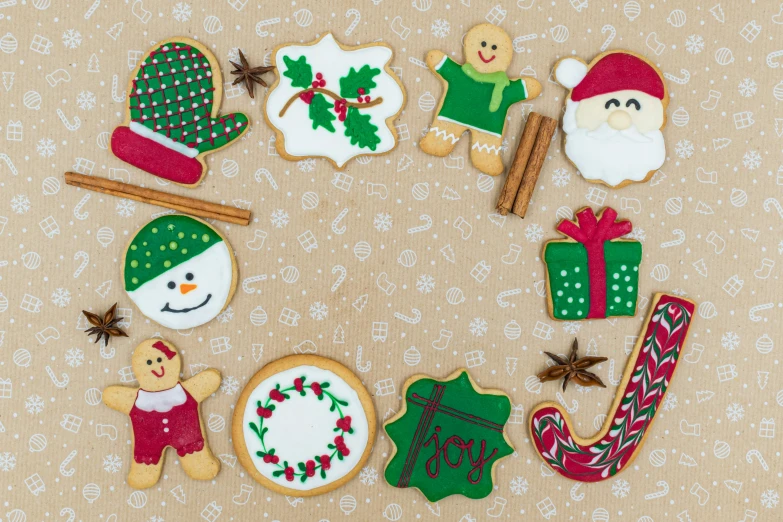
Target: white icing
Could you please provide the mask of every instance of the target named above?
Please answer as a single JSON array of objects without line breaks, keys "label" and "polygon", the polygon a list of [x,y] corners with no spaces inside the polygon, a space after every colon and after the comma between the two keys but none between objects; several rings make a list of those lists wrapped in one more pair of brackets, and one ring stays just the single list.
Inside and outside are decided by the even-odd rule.
[{"label": "white icing", "polygon": [[[292,45],[282,47],[277,51],[276,60],[280,77],[279,84],[267,95],[266,108],[268,120],[285,136],[284,144],[286,152],[292,156],[322,156],[331,159],[340,167],[356,156],[382,154],[392,149],[396,143],[396,133],[388,128],[386,119],[396,114],[402,107],[404,100],[404,93],[394,78],[386,72],[385,67],[392,57],[392,50],[384,46],[372,46],[350,51],[343,51],[330,33],[313,46]],[[361,114],[371,115],[371,123],[378,128],[377,134],[381,141],[374,151],[351,144],[349,138],[344,135],[345,127],[337,118],[332,123],[335,129],[334,134],[321,127],[314,131],[309,114],[309,105],[298,99],[293,102],[281,118],[279,113],[288,100],[303,89],[299,87],[292,87],[290,78],[282,75],[285,68],[284,55],[296,61],[302,55],[306,56],[307,61],[312,67],[313,79],[319,71],[327,82],[324,88],[339,94],[340,88],[339,79],[348,74],[351,67],[357,70],[367,64],[382,71],[374,78],[376,85],[369,94],[372,100],[383,97],[383,102],[370,108],[361,109]],[[331,104],[335,101],[327,97]]]},{"label": "white icing", "polygon": [[154,411],[162,413],[168,412],[174,407],[185,403],[187,399],[185,392],[182,386],[178,383],[172,388],[165,390],[155,392],[139,389],[135,403],[136,407],[144,411],[149,412]]},{"label": "white icing", "polygon": [[558,83],[567,88],[572,89],[578,85],[583,80],[587,73],[587,65],[581,61],[574,58],[567,58],[560,61],[557,65],[555,72],[555,78]]},{"label": "white icing", "polygon": [[447,132],[445,129],[441,129],[436,126],[432,126],[428,132],[434,132],[436,136],[446,141],[451,141],[452,144],[455,144],[460,138],[452,133]]},{"label": "white icing", "polygon": [[167,148],[194,159],[199,153],[197,149],[189,147],[181,143],[175,141],[161,134],[155,132],[140,123],[135,122],[131,122],[129,126],[132,132],[154,141],[162,145]]},{"label": "white icing", "polygon": [[[232,291],[233,273],[232,258],[225,241],[220,241],[193,258],[159,275],[128,294],[144,315],[164,326],[174,329],[187,329],[202,325],[216,317],[224,307]],[[180,313],[165,312],[161,311],[168,302],[170,308],[177,310],[195,307],[203,303],[209,294],[213,295],[205,305],[192,311]],[[180,287],[183,283],[196,284],[197,288],[185,294],[181,294]],[[191,282],[185,278],[188,273],[194,274]],[[175,283],[175,289],[167,288],[170,281]]]},{"label": "white icing", "polygon": [[[368,421],[358,395],[354,389],[333,372],[312,366],[299,366],[273,375],[260,383],[249,395],[243,418],[243,437],[254,467],[266,478],[287,488],[306,491],[335,482],[350,472],[359,462],[368,444]],[[327,390],[336,397],[349,402],[348,406],[341,406],[344,416],[351,416],[354,433],[344,434],[344,440],[351,453],[341,461],[335,456],[331,461],[331,467],[326,473],[326,479],[321,478],[319,472],[302,483],[297,476],[293,482],[286,481],[285,476],[273,477],[272,473],[280,468],[256,456],[256,452],[262,450],[259,438],[248,426],[252,422],[258,425],[257,402],[265,404],[271,390],[279,383],[282,389],[292,386],[294,379],[303,375],[307,376],[306,384],[313,382],[329,382],[331,386]],[[317,455],[332,453],[327,447],[340,432],[333,431],[339,414],[329,411],[330,402],[327,397],[319,401],[311,389],[306,389],[304,398],[294,391],[287,394],[291,397],[282,403],[272,402],[276,407],[271,417],[264,420],[264,426],[269,428],[264,440],[267,449],[274,448],[276,455],[285,460],[298,472],[297,463],[313,459]]]},{"label": "white icing", "polygon": [[495,145],[487,144],[483,144],[476,141],[471,148],[481,151],[498,155],[500,151],[500,147]]}]

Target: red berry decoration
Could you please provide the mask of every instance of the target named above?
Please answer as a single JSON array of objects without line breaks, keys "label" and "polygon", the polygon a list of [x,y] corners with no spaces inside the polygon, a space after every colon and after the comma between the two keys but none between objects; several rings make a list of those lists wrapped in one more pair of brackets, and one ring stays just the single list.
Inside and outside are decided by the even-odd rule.
[{"label": "red berry decoration", "polygon": [[271,418],[272,414],[272,410],[267,408],[261,407],[260,406],[257,410],[257,414],[261,417],[265,419]]},{"label": "red berry decoration", "polygon": [[361,95],[365,94],[365,89],[363,88],[358,88],[357,91],[359,95]]},{"label": "red berry decoration", "polygon": [[319,72],[319,73],[316,74],[316,77],[318,80],[322,80],[323,78],[323,74]]},{"label": "red berry decoration", "polygon": [[308,460],[305,464],[305,473],[307,477],[313,477],[315,474],[315,461],[313,460]]},{"label": "red berry decoration", "polygon": [[345,417],[337,420],[336,422],[336,426],[340,429],[345,432],[349,431],[351,428],[351,417],[349,416],[345,416]]},{"label": "red berry decoration", "polygon": [[294,386],[296,391],[301,392],[303,389],[303,382],[301,378],[296,378],[294,381]]},{"label": "red berry decoration", "polygon": [[310,386],[312,391],[318,396],[322,395],[323,392],[321,387],[319,383],[317,382],[313,382]]},{"label": "red berry decoration", "polygon": [[276,389],[272,389],[274,390],[271,390],[269,395],[271,399],[276,401],[278,402],[282,402],[285,400],[285,396],[278,390]]},{"label": "red berry decoration", "polygon": [[279,457],[275,455],[271,456],[271,463],[274,464],[278,464],[279,461]]},{"label": "red berry decoration", "polygon": [[320,461],[322,469],[325,471],[329,470],[331,466],[330,456],[325,454],[321,456],[321,460]]},{"label": "red berry decoration", "polygon": [[265,454],[263,458],[264,463],[271,463],[272,461],[272,456],[268,454]]},{"label": "red berry decoration", "polygon": [[365,103],[369,103],[371,100],[370,96],[368,95],[369,96],[365,96],[364,101]]},{"label": "red berry decoration", "polygon": [[285,468],[285,474],[286,480],[290,482],[294,480],[294,470],[292,467],[289,467]]}]

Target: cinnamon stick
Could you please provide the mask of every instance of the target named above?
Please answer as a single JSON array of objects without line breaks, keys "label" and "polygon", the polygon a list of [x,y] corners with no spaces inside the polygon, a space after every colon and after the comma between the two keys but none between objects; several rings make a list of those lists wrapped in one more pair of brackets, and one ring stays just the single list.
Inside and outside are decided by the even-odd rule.
[{"label": "cinnamon stick", "polygon": [[544,162],[546,158],[548,149],[557,126],[557,120],[547,117],[543,117],[539,129],[532,151],[523,175],[521,184],[515,199],[512,212],[518,216],[524,218]]},{"label": "cinnamon stick", "polygon": [[72,172],[65,172],[65,184],[85,189],[167,208],[199,217],[219,220],[245,226],[249,224],[251,214],[249,210],[242,209],[182,196],[172,194],[104,178],[84,175]]},{"label": "cinnamon stick", "polygon": [[507,215],[512,208],[515,199],[538,132],[542,118],[541,114],[535,112],[531,112],[528,117],[513,160],[508,172],[506,180],[501,192],[496,208],[499,214],[503,215]]}]

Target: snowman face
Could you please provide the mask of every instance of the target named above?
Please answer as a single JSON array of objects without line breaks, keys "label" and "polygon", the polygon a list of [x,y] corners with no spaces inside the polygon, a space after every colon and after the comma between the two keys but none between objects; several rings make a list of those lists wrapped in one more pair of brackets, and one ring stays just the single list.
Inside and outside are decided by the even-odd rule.
[{"label": "snowman face", "polygon": [[224,241],[215,244],[200,254],[163,273],[128,294],[144,315],[167,327],[174,329],[187,329],[201,325],[211,320],[221,312],[230,296],[233,286],[233,270],[232,257]]}]

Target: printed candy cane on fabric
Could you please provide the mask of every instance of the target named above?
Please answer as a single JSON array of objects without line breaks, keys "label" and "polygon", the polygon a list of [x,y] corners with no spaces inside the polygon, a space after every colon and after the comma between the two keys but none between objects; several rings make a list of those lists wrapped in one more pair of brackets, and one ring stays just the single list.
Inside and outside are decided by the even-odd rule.
[{"label": "printed candy cane on fabric", "polygon": [[622,470],[635,458],[654,419],[656,411],[662,402],[675,369],[690,326],[695,308],[695,302],[680,297],[664,294],[656,294],[644,325],[644,332],[635,345],[603,429],[591,439],[583,439],[576,435],[568,415],[558,403],[550,402],[541,403],[533,409],[530,419],[530,431],[536,450],[550,467],[566,478],[583,482],[597,482],[613,476]]}]

